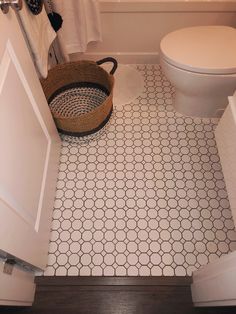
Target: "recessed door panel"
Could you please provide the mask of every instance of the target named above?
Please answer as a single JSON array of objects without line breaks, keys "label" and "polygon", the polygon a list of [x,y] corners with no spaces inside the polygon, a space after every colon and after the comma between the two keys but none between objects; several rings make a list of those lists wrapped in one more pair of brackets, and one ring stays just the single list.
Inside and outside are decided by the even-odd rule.
[{"label": "recessed door panel", "polygon": [[[0,160],[0,196],[9,206],[13,210],[35,229],[38,214],[41,209],[40,198],[43,188],[43,175],[47,155],[47,151],[50,145],[50,139],[44,132],[32,105],[32,101],[29,96],[22,82],[23,71],[18,74],[16,64],[19,64],[15,55],[12,56],[9,50],[10,44],[8,43],[0,68],[0,73],[4,73],[0,78],[0,127],[1,131],[0,136],[1,149]],[[17,98],[15,93],[17,90]]]}]

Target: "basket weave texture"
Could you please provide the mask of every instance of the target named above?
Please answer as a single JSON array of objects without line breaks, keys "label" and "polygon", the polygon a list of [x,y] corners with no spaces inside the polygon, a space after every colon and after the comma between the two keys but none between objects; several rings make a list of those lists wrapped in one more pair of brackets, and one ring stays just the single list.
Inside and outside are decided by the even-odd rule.
[{"label": "basket weave texture", "polygon": [[77,117],[61,117],[58,113],[51,111],[55,122],[58,129],[64,133],[79,136],[81,136],[93,133],[101,128],[101,127],[109,117],[112,111],[113,104],[112,101],[113,97],[114,77],[108,73],[101,67],[92,61],[82,60],[84,61],[71,62],[59,65],[58,65],[50,70],[46,79],[41,80],[42,87],[44,91],[47,101],[49,102],[53,95],[60,89],[68,85],[77,83],[88,82],[102,85],[108,90],[109,94],[104,102],[89,112]]}]

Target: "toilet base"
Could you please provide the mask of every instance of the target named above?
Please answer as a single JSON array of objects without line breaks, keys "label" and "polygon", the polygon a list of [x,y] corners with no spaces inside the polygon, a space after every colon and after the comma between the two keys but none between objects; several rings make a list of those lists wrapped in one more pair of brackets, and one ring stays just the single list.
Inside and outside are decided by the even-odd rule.
[{"label": "toilet base", "polygon": [[180,91],[176,90],[175,94],[174,99],[173,105],[176,111],[186,116],[198,117],[203,118],[216,118],[221,117],[228,103],[227,97],[219,97],[218,94],[215,98],[212,94],[209,98],[205,94],[203,98],[199,95],[188,95],[184,94]]},{"label": "toilet base", "polygon": [[228,96],[233,95],[236,88],[236,73],[223,75],[209,74],[187,71],[174,66],[170,64],[162,57],[160,61],[163,72],[167,78],[175,88],[176,93],[174,100],[174,106],[176,110],[184,115],[203,118],[218,118],[223,114],[224,110],[228,104]]}]

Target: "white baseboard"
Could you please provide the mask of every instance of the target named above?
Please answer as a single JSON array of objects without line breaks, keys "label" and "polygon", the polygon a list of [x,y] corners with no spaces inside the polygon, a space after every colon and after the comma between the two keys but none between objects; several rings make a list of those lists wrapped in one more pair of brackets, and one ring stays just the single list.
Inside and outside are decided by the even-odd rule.
[{"label": "white baseboard", "polygon": [[201,268],[193,273],[193,282],[191,286],[193,305],[198,307],[203,306],[231,306],[236,305],[236,250],[218,259],[213,262],[206,265]]},{"label": "white baseboard", "polygon": [[34,273],[29,271],[24,270],[23,268],[18,266],[14,266],[13,271],[11,275],[9,275],[3,272],[4,264],[4,260],[0,260],[0,305],[11,306],[31,306],[34,300],[35,290],[36,286],[34,282]]},{"label": "white baseboard", "polygon": [[155,53],[151,52],[111,52],[107,51],[109,52],[96,52],[78,53],[72,54],[70,55],[70,59],[71,61],[75,61],[83,59],[94,60],[96,61],[109,56],[114,57],[119,63],[126,64],[155,64],[159,63],[159,55],[156,51]]}]

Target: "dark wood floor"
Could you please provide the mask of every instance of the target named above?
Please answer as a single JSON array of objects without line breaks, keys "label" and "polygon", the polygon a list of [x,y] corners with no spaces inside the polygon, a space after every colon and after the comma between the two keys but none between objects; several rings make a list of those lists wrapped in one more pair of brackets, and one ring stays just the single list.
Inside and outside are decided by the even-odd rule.
[{"label": "dark wood floor", "polygon": [[142,314],[190,314],[194,313],[209,314],[215,314],[236,313],[236,307],[220,308],[195,308],[192,306],[190,289],[191,277],[90,277],[39,277],[36,279],[37,285],[36,296],[34,305],[30,308],[6,308],[0,307],[0,313],[53,314],[51,313],[64,314]]}]

